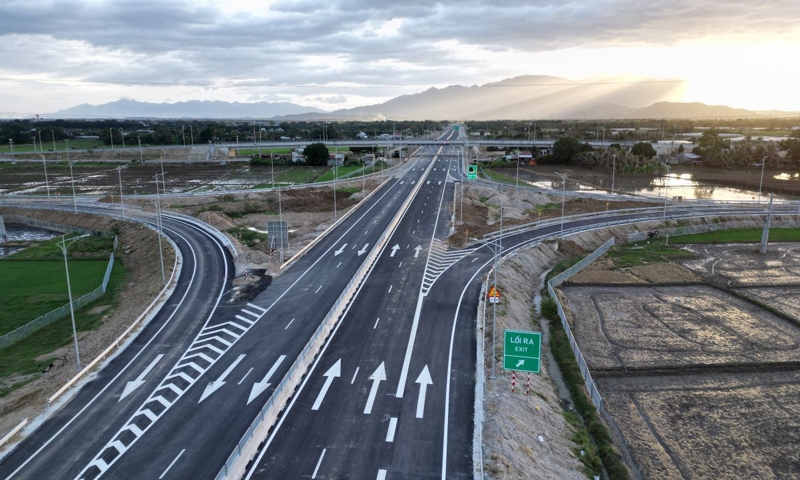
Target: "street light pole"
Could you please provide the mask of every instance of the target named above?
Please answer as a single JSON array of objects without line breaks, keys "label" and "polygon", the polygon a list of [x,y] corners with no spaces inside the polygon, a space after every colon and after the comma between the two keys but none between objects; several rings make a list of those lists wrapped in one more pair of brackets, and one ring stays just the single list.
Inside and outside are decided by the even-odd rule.
[{"label": "street light pole", "polygon": [[143,156],[142,151],[141,140],[139,136],[137,136],[138,145],[140,153],[140,164],[143,164]]},{"label": "street light pole", "polygon": [[113,128],[109,128],[110,136],[111,149],[113,150],[114,146],[113,145]]},{"label": "street light pole", "polygon": [[760,203],[762,195],[762,188],[763,184],[764,172],[766,160],[766,158],[762,158],[762,163],[761,176],[759,186],[758,203]]},{"label": "street light pole", "polygon": [[120,128],[122,142],[123,148],[124,151],[125,147],[124,132],[122,128]]},{"label": "street light pole", "polygon": [[160,196],[159,193],[158,178],[159,174],[155,174],[156,192],[156,215],[158,231],[159,254],[160,256],[162,283],[166,285],[163,255],[162,242],[161,238],[163,231],[161,216]]},{"label": "street light pole", "polygon": [[70,168],[71,182],[73,195],[74,213],[77,214],[77,203],[76,198],[74,178],[72,165],[74,164],[70,161],[69,154],[68,139],[67,141],[67,160]]},{"label": "street light pole", "polygon": [[78,372],[81,370],[81,364],[80,360],[77,335],[73,303],[71,289],[67,258],[67,247],[79,239],[86,237],[89,234],[85,234],[78,237],[74,237],[67,242],[64,235],[62,235],[62,241],[55,244],[62,250],[65,266],[66,278],[72,325],[74,344]]},{"label": "street light pole", "polygon": [[121,177],[121,167],[122,169],[121,165],[118,169],[119,184],[120,192],[120,201],[122,217],[123,221],[125,219],[124,212],[124,203],[122,186]]},{"label": "street light pole", "polygon": [[48,178],[47,174],[45,157],[44,155],[40,155],[42,159],[44,171],[46,188],[47,194],[48,199],[50,199],[50,195]]},{"label": "street light pole", "polygon": [[13,139],[9,139],[10,148],[12,161],[12,163],[14,159],[13,144]]},{"label": "street light pole", "polygon": [[665,183],[665,193],[664,206],[663,219],[666,219],[667,202],[668,196],[668,178],[670,170],[670,168],[666,163],[664,164],[663,164],[667,170],[667,176],[665,176],[664,185]]},{"label": "street light pole", "polygon": [[51,132],[53,144],[53,151],[55,155],[56,149],[56,144],[54,132],[53,130],[50,130]]},{"label": "street light pole", "polygon": [[40,152],[44,153],[43,152],[43,148],[41,136],[41,130],[38,130],[39,144],[39,146]]},{"label": "street light pole", "polygon": [[612,157],[612,181],[611,192],[613,195],[615,188],[615,168],[616,152],[615,152]]},{"label": "street light pole", "polygon": [[567,177],[567,173],[557,173],[555,174],[562,178],[562,194],[561,229],[561,235],[563,238],[564,224],[565,202],[565,190]]}]

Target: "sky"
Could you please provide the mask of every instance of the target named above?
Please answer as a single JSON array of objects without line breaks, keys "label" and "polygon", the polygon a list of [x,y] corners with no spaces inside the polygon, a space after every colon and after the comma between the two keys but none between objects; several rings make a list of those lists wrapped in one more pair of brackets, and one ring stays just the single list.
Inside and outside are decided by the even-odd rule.
[{"label": "sky", "polygon": [[124,98],[150,102],[173,102],[191,100],[220,100],[233,102],[284,101],[330,110],[380,103],[397,96],[452,85],[479,85],[521,75],[550,75],[574,80],[618,78],[681,81],[672,101],[692,101],[758,110],[800,111],[797,87],[800,71],[800,0],[555,0],[469,0],[447,1],[417,0],[233,0],[219,1],[115,0],[0,0],[0,118],[19,115],[46,114],[83,103],[100,104]]}]

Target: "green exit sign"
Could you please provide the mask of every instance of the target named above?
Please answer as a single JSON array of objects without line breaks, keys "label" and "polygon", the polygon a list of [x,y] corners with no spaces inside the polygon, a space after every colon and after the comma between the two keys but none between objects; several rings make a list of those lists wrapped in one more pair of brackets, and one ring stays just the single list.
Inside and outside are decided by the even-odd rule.
[{"label": "green exit sign", "polygon": [[477,178],[477,165],[469,165],[468,168],[468,180],[476,180]]},{"label": "green exit sign", "polygon": [[535,332],[506,330],[504,333],[504,369],[525,372],[540,373],[541,359],[541,332]]}]

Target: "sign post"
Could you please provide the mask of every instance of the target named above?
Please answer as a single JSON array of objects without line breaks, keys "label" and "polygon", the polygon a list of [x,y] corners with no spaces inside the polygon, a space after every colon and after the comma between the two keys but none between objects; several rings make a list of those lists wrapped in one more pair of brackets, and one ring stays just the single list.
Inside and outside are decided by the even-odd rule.
[{"label": "sign post", "polygon": [[541,359],[541,332],[535,332],[506,330],[504,333],[504,351],[503,362],[505,370],[510,370],[536,373],[540,373]]},{"label": "sign post", "polygon": [[492,285],[487,295],[488,298],[490,303],[494,304],[499,303],[500,295],[500,294],[495,285]]}]

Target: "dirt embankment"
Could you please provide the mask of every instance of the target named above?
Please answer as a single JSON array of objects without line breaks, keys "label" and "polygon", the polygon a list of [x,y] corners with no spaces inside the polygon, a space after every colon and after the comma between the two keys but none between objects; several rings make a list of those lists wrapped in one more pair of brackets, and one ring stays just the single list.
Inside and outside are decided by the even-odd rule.
[{"label": "dirt embankment", "polygon": [[[238,228],[251,229],[266,232],[268,222],[281,220],[288,223],[289,235],[289,247],[284,253],[285,261],[316,238],[337,219],[354,207],[367,195],[376,189],[381,183],[376,180],[367,180],[362,191],[362,180],[343,181],[337,188],[335,199],[332,188],[311,188],[241,194],[224,194],[213,196],[171,197],[162,199],[163,208],[199,218],[225,233],[236,245],[241,255],[236,260],[238,267],[253,269],[266,269],[270,275],[279,275],[280,259],[278,253],[270,250],[268,242],[260,241],[245,245],[228,232]],[[137,200],[136,204],[147,210],[154,209],[152,202],[147,200]]]},{"label": "dirt embankment", "polygon": [[569,439],[574,432],[562,415],[562,406],[544,363],[540,375],[530,375],[530,395],[526,395],[526,377],[524,373],[518,377],[515,392],[511,393],[511,374],[502,370],[502,332],[507,329],[540,331],[539,323],[534,312],[533,298],[540,282],[540,276],[559,260],[559,256],[550,245],[541,245],[503,261],[498,273],[498,284],[502,297],[497,307],[496,326],[498,344],[496,361],[497,379],[491,380],[492,306],[486,305],[485,367],[486,371],[484,449],[485,469],[489,478],[504,479],[531,479],[531,472],[536,472],[535,478],[548,479],[585,479],[581,465],[574,451],[576,445]]},{"label": "dirt embankment", "polygon": [[[140,315],[163,287],[160,269],[152,268],[159,263],[158,239],[155,232],[139,224],[118,221],[105,217],[56,211],[49,211],[3,208],[2,213],[15,214],[50,222],[106,232],[110,232],[115,225],[119,227],[117,257],[128,271],[124,283],[125,294],[119,296],[120,304],[114,311],[109,313],[99,329],[87,332],[78,332],[80,353],[84,365],[94,359],[114,341]],[[74,376],[77,370],[71,344],[50,354],[58,358],[51,368],[35,380],[0,399],[0,433],[9,431],[24,418],[33,419],[43,411],[46,405],[46,399]],[[171,275],[175,254],[168,242],[163,242],[165,267],[167,278]]]}]

